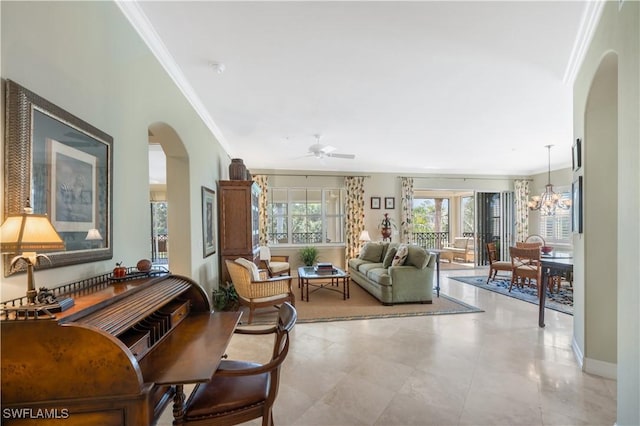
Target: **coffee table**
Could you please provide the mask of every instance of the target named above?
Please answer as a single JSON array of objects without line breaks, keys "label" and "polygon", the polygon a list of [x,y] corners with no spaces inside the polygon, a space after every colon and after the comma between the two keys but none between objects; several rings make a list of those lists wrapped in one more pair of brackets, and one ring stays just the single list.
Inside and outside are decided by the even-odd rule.
[{"label": "coffee table", "polygon": [[[344,301],[350,297],[349,290],[349,274],[338,268],[333,268],[333,273],[317,273],[313,266],[304,266],[298,268],[298,285],[301,290],[301,300],[309,302],[309,286],[314,287],[312,293],[321,289],[325,289],[342,293]],[[342,283],[342,289],[339,288]]]}]

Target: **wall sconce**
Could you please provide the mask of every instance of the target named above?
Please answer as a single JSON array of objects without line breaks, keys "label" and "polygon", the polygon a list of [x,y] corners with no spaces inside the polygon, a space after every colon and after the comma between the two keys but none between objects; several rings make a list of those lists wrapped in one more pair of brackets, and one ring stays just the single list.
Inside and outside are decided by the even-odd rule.
[{"label": "wall sconce", "polygon": [[45,303],[36,300],[38,293],[35,288],[34,277],[34,266],[42,259],[50,260],[46,255],[36,253],[36,251],[52,251],[65,249],[65,244],[49,220],[47,215],[33,214],[28,201],[23,214],[13,214],[8,216],[0,228],[0,250],[4,253],[21,253],[13,258],[10,264],[11,269],[21,262],[27,263],[27,290],[26,295],[28,303],[28,308],[43,307],[52,312],[57,308],[58,312],[73,305],[73,299],[66,299],[63,308],[62,302],[58,302],[52,294],[47,294],[47,299]]}]

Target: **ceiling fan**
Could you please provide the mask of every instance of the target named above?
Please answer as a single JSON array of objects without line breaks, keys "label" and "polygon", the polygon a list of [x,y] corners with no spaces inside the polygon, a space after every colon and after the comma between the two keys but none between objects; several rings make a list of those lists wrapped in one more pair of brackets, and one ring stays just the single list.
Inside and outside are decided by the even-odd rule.
[{"label": "ceiling fan", "polygon": [[324,145],[320,143],[321,135],[314,135],[316,139],[316,143],[309,147],[309,152],[308,156],[313,156],[320,159],[327,157],[335,158],[350,159],[354,159],[356,155],[352,154],[345,154],[333,153],[336,149],[335,147],[328,145]]}]

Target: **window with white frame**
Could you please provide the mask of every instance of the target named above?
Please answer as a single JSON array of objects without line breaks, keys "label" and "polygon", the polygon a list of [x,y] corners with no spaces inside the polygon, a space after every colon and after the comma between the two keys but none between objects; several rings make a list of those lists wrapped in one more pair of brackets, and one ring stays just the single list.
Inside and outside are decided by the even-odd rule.
[{"label": "window with white frame", "polygon": [[325,188],[270,188],[268,192],[268,223],[267,228],[269,243],[294,244],[306,245],[311,244],[344,243],[345,207],[345,189]]},{"label": "window with white frame", "polygon": [[[554,215],[540,215],[539,220],[539,233],[544,239],[547,244],[571,244],[571,226],[572,208],[564,210],[557,208]],[[571,199],[571,195],[569,191],[559,193],[563,199]]]}]

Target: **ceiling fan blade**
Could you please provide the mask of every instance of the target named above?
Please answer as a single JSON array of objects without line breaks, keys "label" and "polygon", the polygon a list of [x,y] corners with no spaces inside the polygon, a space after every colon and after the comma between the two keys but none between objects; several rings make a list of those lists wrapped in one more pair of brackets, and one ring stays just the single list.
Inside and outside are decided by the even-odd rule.
[{"label": "ceiling fan blade", "polygon": [[353,154],[346,154],[330,153],[325,154],[329,157],[335,158],[350,159],[355,159],[355,155]]}]

